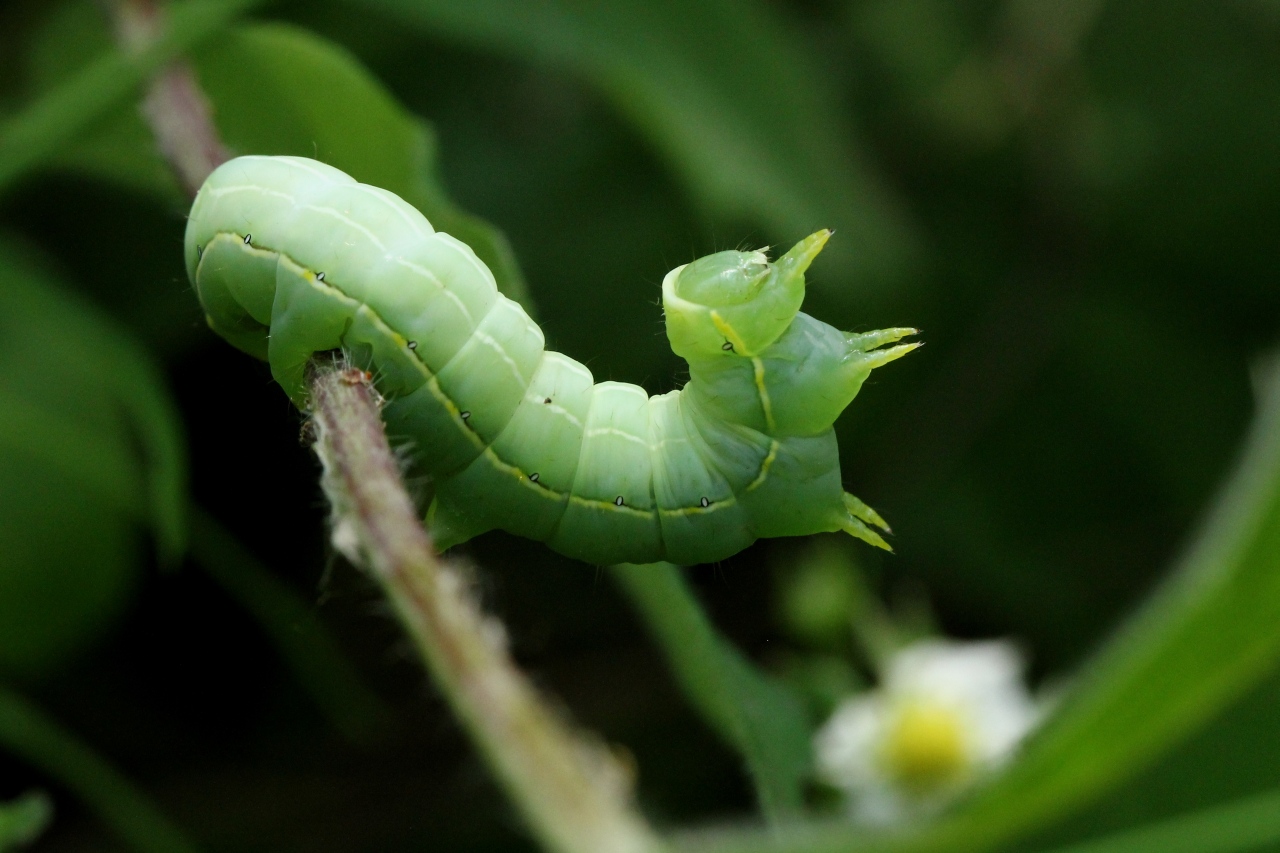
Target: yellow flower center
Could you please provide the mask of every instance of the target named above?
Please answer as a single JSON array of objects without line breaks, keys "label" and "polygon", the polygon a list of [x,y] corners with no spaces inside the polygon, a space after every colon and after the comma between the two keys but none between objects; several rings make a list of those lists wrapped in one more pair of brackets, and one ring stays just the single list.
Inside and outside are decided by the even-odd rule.
[{"label": "yellow flower center", "polygon": [[883,757],[888,775],[903,788],[917,794],[930,793],[962,777],[970,762],[969,748],[963,722],[956,710],[918,702],[904,704],[898,708],[889,727],[883,749]]}]

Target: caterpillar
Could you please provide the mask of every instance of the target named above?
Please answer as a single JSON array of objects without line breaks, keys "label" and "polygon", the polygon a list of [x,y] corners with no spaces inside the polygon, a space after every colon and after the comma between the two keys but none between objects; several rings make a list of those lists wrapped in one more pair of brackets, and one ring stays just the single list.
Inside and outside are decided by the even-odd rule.
[{"label": "caterpillar", "polygon": [[306,158],[247,156],[228,161],[210,174],[192,205],[184,243],[186,268],[212,329],[237,347],[270,363],[271,373],[297,406],[306,407],[306,366],[315,354],[340,349],[375,375],[389,436],[410,440],[418,465],[436,484],[426,522],[442,550],[495,528],[540,541],[564,555],[597,564],[667,561],[690,565],[724,559],[758,539],[841,530],[886,550],[883,518],[843,488],[833,424],[873,369],[901,357],[920,344],[897,342],[917,331],[906,327],[848,335],[801,312],[806,271],[831,234],[819,230],[772,262],[764,251],[721,251],[675,269],[661,283],[666,329],[671,346],[689,365],[689,381],[678,391],[651,397],[637,385],[595,381],[584,364],[544,348],[543,333],[519,305],[499,294],[492,274],[467,245],[433,227],[417,210],[389,191],[360,183],[333,167]]}]

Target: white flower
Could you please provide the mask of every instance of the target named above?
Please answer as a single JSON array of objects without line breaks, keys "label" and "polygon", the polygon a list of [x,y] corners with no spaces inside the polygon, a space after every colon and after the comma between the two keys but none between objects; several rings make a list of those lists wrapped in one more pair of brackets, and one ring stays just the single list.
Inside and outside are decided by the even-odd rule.
[{"label": "white flower", "polygon": [[854,817],[869,823],[893,823],[934,812],[980,775],[1005,760],[1041,717],[1040,707],[1027,691],[1023,679],[1024,661],[1015,646],[1005,640],[969,643],[927,639],[905,647],[891,657],[879,689],[844,701],[814,738],[818,770],[824,780],[847,793]]}]

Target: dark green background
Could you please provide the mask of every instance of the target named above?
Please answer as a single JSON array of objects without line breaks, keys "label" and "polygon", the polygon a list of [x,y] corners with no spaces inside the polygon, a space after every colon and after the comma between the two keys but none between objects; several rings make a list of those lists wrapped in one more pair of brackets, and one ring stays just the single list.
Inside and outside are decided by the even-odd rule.
[{"label": "dark green background", "polygon": [[[1249,367],[1276,342],[1280,311],[1275,255],[1280,206],[1280,7],[1268,2],[879,2],[774,2],[768,23],[796,45],[853,153],[891,201],[907,247],[863,269],[858,258],[817,262],[806,310],[843,329],[918,325],[928,346],[876,374],[838,425],[846,484],[893,523],[895,556],[850,550],[885,599],[925,597],[945,632],[960,637],[1014,636],[1029,649],[1037,682],[1068,674],[1157,580],[1226,472],[1253,408]],[[182,206],[66,169],[45,169],[0,200],[0,226],[133,332],[162,362],[186,427],[195,498],[310,601],[396,712],[393,730],[376,746],[348,746],[311,707],[251,620],[198,570],[157,571],[144,535],[45,518],[56,532],[38,558],[54,573],[110,539],[123,554],[84,562],[120,587],[73,650],[16,676],[47,708],[131,774],[212,850],[525,850],[517,821],[441,705],[369,584],[328,552],[315,462],[298,437],[300,420],[261,366],[205,330],[181,266]],[[714,249],[795,241],[761,214],[714,204],[608,80],[562,58],[579,48],[533,32],[529,48],[502,49],[445,24],[433,35],[385,12],[396,3],[274,3],[260,17],[296,23],[347,46],[406,107],[435,125],[443,180],[460,206],[491,221],[510,238],[550,345],[586,362],[598,378],[637,382],[656,393],[678,386],[683,374],[662,333],[658,283],[668,269]],[[732,757],[688,709],[618,592],[601,572],[500,533],[466,546],[488,605],[507,621],[519,661],[580,720],[635,755],[642,805],[660,824],[732,817],[751,808],[750,788]],[[1267,684],[1162,766],[1052,837],[1090,834],[1280,784],[1280,693]],[[807,653],[777,620],[776,588],[803,553],[800,542],[771,541],[691,574],[717,625],[766,668]],[[37,88],[50,7],[32,0],[0,8],[0,104],[13,110]],[[750,102],[764,55],[750,40],[726,47],[691,21],[687,38],[706,41],[707,74],[727,102]],[[83,512],[35,473],[3,471],[2,511]],[[115,842],[65,797],[41,851],[102,850]],[[0,756],[0,798],[47,781],[19,762]],[[45,346],[61,348],[55,323]]]}]

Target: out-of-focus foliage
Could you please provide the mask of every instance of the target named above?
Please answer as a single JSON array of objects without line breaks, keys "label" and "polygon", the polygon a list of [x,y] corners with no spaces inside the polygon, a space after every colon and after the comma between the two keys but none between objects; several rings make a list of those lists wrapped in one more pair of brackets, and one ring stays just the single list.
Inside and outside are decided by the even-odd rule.
[{"label": "out-of-focus foliage", "polygon": [[[195,846],[146,797],[104,759],[49,717],[33,703],[4,687],[0,687],[0,744],[7,753],[19,757],[45,772],[63,788],[75,794],[122,840],[141,853],[195,853]],[[28,818],[38,818],[38,813]]]},{"label": "out-of-focus foliage", "polygon": [[52,805],[47,795],[41,792],[29,792],[16,799],[0,804],[0,851],[10,851],[32,842],[44,831],[52,818]]},{"label": "out-of-focus foliage", "polygon": [[27,254],[10,244],[0,244],[0,395],[0,591],[0,673],[30,677],[55,668],[90,643],[119,614],[138,579],[138,523],[151,524],[164,557],[171,562],[183,551],[185,475],[178,419],[149,359],[93,308],[67,292]]},{"label": "out-of-focus foliage", "polygon": [[1271,847],[1280,840],[1280,793],[1269,792],[1246,799],[1099,839],[1055,850],[1054,853],[1227,853]]},{"label": "out-of-focus foliage", "polygon": [[39,165],[57,150],[105,116],[111,108],[127,101],[139,92],[151,74],[178,55],[219,31],[234,16],[253,4],[255,0],[189,0],[173,10],[171,26],[142,53],[132,57],[121,51],[108,51],[58,89],[0,129],[0,188],[7,186],[26,170]]},{"label": "out-of-focus foliage", "polygon": [[[1271,669],[1280,655],[1280,370],[1270,363],[1259,378],[1260,410],[1235,473],[1168,583],[1096,658],[1063,700],[1053,719],[1012,767],[952,818],[891,849],[934,851],[988,849],[1027,827],[1037,827],[1132,774],[1246,691]],[[777,836],[763,843],[698,845],[701,850],[847,851],[854,839],[846,827],[824,831],[802,830],[793,841]],[[874,840],[860,849],[887,849]]]},{"label": "out-of-focus foliage", "polygon": [[[452,204],[441,185],[436,164],[435,136],[427,123],[407,113],[345,50],[295,27],[279,25],[242,25],[230,29],[215,42],[195,53],[195,64],[202,87],[216,115],[223,141],[233,153],[287,154],[320,158],[366,183],[392,190],[421,209],[436,226],[468,242],[494,271],[504,293],[527,303],[525,284],[506,239],[496,229]],[[178,207],[185,204],[176,180],[151,140],[149,130],[132,105],[124,105],[55,157],[52,164],[148,192]],[[76,71],[85,55],[113,51],[99,10],[86,3],[69,5],[46,29],[33,54],[33,78],[51,88]],[[67,51],[68,42],[80,49]]]},{"label": "out-of-focus foliage", "polygon": [[[193,61],[233,149],[316,156],[405,195],[516,278],[504,248],[509,237],[552,345],[587,361],[596,375],[667,391],[682,375],[661,334],[657,284],[666,270],[714,248],[786,241],[824,225],[838,232],[816,269],[806,310],[845,329],[919,325],[929,346],[869,384],[838,426],[847,481],[893,523],[895,556],[815,557],[808,543],[773,542],[687,575],[710,616],[657,652],[622,600],[588,569],[499,534],[469,546],[486,600],[507,622],[517,656],[580,719],[634,756],[642,805],[663,826],[741,816],[757,801],[746,769],[793,792],[803,761],[793,750],[754,758],[743,733],[776,731],[779,745],[812,724],[790,710],[743,715],[754,689],[785,697],[753,670],[735,688],[721,655],[757,662],[801,688],[815,716],[862,682],[885,647],[918,630],[926,609],[951,636],[1017,636],[1033,656],[1037,677],[1063,690],[1062,712],[1005,780],[908,844],[920,849],[1047,849],[1117,832],[1105,850],[1151,849],[1170,836],[1265,843],[1268,801],[1245,798],[1279,786],[1273,547],[1263,510],[1274,497],[1267,427],[1179,574],[1130,622],[1226,475],[1260,396],[1249,369],[1280,337],[1275,233],[1280,229],[1280,14],[1273,3],[880,0],[471,3],[330,0],[272,4],[254,23],[209,23]],[[526,843],[439,708],[422,701],[421,674],[389,653],[397,641],[359,580],[339,565],[324,580],[323,513],[295,419],[262,368],[210,338],[182,276],[180,201],[143,125],[124,105],[139,76],[110,49],[109,28],[94,5],[20,0],[1,11],[0,111],[0,229],[56,259],[62,281],[125,325],[164,362],[190,437],[195,494],[318,608],[397,709],[384,746],[354,752],[299,700],[259,627],[200,576],[148,573],[141,534],[155,515],[146,444],[121,396],[110,349],[87,346],[76,309],[45,307],[0,339],[0,386],[27,394],[0,407],[0,430],[26,442],[0,492],[0,529],[32,547],[0,550],[0,573],[66,585],[76,595],[56,597],[65,622],[24,619],[36,606],[0,596],[0,656],[39,644],[46,625],[97,643],[85,656],[27,657],[49,707],[143,779],[211,848],[512,850]],[[850,849],[848,826],[693,840],[726,849]],[[41,843],[51,850],[83,849],[95,826],[59,800],[59,819]],[[24,766],[4,765],[9,793],[54,783]],[[1132,827],[1238,799],[1244,805],[1143,832]],[[101,633],[133,588],[131,615],[115,633]],[[502,230],[469,219],[440,194],[445,182],[460,204]],[[103,505],[96,488],[110,486],[124,503]],[[747,654],[727,653],[711,623]]]},{"label": "out-of-focus foliage", "polygon": [[900,205],[867,167],[849,116],[840,111],[833,87],[789,31],[787,22],[757,0],[618,0],[604,4],[494,0],[464,4],[410,0],[359,0],[360,5],[386,10],[411,25],[520,58],[557,64],[582,75],[607,94],[613,105],[661,149],[699,199],[733,221],[765,225],[776,235],[808,234],[823,226],[848,233],[842,244],[832,243],[828,259],[846,283],[864,290],[882,287],[900,273],[911,248]]},{"label": "out-of-focus foliage", "polygon": [[674,674],[688,698],[730,746],[740,752],[755,784],[761,809],[769,820],[798,817],[803,803],[803,787],[810,766],[809,743],[811,728],[797,696],[785,685],[761,674],[715,631],[695,601],[677,566],[664,563],[647,565],[621,564],[611,570],[627,592],[665,653]]}]

